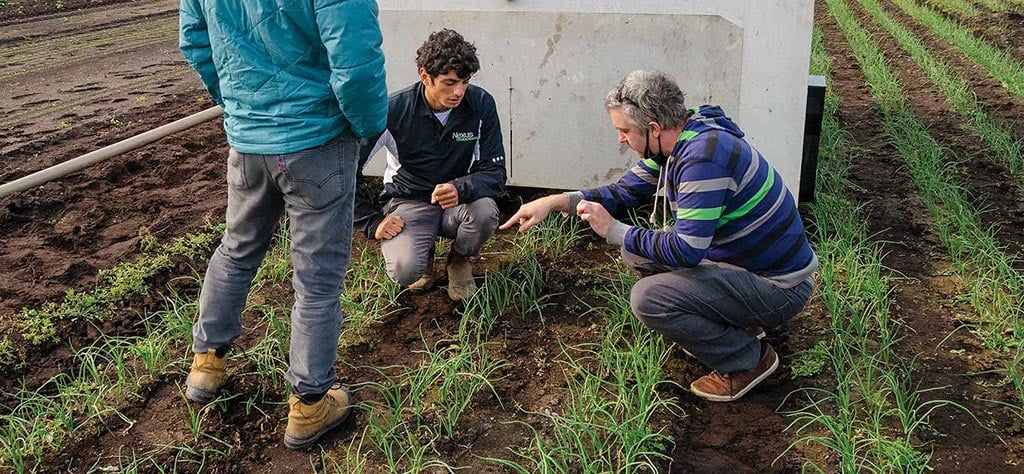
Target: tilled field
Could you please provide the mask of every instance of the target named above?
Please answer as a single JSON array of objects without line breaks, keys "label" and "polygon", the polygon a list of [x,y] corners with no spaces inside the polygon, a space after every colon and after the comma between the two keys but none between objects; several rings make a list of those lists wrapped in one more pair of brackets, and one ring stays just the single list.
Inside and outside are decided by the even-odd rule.
[{"label": "tilled field", "polygon": [[[670,472],[919,472],[926,466],[936,472],[1020,472],[1024,456],[1021,305],[1024,204],[1020,140],[1024,138],[1024,83],[1016,84],[1024,26],[1015,1],[822,0],[816,7],[817,40],[812,73],[829,75],[832,126],[824,135],[818,204],[803,209],[823,264],[815,299],[789,327],[768,333],[784,361],[778,375],[736,404],[703,403],[682,388],[706,369],[636,324],[628,310],[628,283],[615,264],[615,250],[580,230],[558,239],[572,223],[554,221],[544,234],[500,234],[477,263],[487,296],[469,305],[453,305],[441,290],[417,297],[400,293],[382,277],[376,244],[357,241],[343,302],[348,318],[339,353],[338,372],[361,402],[352,420],[308,454],[283,448],[288,311],[291,301],[285,234],[281,236],[257,277],[224,399],[204,408],[187,403],[182,395],[197,287],[223,218],[225,139],[216,120],[45,186],[0,201],[0,408],[0,470],[90,472],[434,472],[463,467],[469,472],[602,472],[628,470]],[[0,7],[0,178],[2,183],[204,109],[211,103],[176,49],[177,2],[64,3],[59,11],[42,2],[12,1]],[[1001,59],[959,49],[970,37],[1006,53]],[[871,57],[883,57],[901,93],[879,96],[886,74]],[[934,30],[941,20],[963,25],[966,36]],[[919,40],[900,42],[887,17]],[[518,196],[502,203],[505,214],[517,206]],[[949,95],[961,83],[974,94]],[[938,16],[921,21],[921,8]]]}]

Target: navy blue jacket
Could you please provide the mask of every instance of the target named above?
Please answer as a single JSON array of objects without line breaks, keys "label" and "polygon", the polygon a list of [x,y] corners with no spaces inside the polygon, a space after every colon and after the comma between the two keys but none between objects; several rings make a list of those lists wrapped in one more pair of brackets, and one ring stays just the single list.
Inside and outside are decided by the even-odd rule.
[{"label": "navy blue jacket", "polygon": [[[494,197],[503,191],[506,182],[505,157],[501,128],[494,99],[485,89],[473,85],[469,86],[461,103],[451,111],[446,124],[442,124],[426,103],[423,83],[417,83],[390,96],[386,130],[374,140],[375,147],[363,147],[357,179],[361,183],[364,179],[362,170],[370,157],[380,148],[387,148],[389,157],[384,177],[383,199],[395,197],[428,201],[436,185],[449,182],[457,188],[460,204],[468,203],[484,197]],[[357,186],[355,217],[355,228],[373,239],[376,227],[383,218],[380,208],[373,205],[361,186]]]}]

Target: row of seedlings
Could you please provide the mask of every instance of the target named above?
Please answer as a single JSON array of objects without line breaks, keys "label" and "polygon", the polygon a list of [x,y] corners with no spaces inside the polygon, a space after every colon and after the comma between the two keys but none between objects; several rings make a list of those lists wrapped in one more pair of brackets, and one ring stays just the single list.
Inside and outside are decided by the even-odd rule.
[{"label": "row of seedlings", "polygon": [[[910,173],[935,223],[937,232],[958,272],[965,287],[965,298],[977,311],[978,334],[987,345],[998,353],[1006,354],[1024,340],[1024,326],[1021,318],[1024,301],[1024,277],[1014,269],[1015,258],[1005,253],[993,234],[979,225],[978,212],[970,203],[965,189],[958,185],[949,167],[946,152],[934,139],[913,113],[894,72],[887,64],[876,43],[862,27],[848,6],[841,0],[826,0],[829,8],[838,23],[871,87],[871,92],[882,111],[886,127],[895,147],[907,162]],[[1022,369],[1016,364],[1009,362],[1006,366],[1007,376],[1018,381]],[[1011,359],[1018,360],[1020,355],[1012,354]],[[1018,390],[1023,400],[1024,390]]]},{"label": "row of seedlings", "polygon": [[[140,322],[144,336],[102,335],[96,343],[73,351],[73,360],[78,372],[58,374],[34,389],[23,388],[12,396],[17,401],[11,412],[0,417],[5,429],[0,435],[0,467],[21,473],[35,471],[47,456],[75,460],[64,454],[70,434],[93,433],[99,436],[122,425],[129,429],[138,421],[127,414],[170,376],[182,380],[190,359],[189,346],[192,334],[192,325],[198,313],[197,295],[184,295],[172,289],[177,286],[201,288],[199,276],[178,277],[189,282],[172,282],[162,310],[147,316]],[[186,401],[181,393],[178,405],[183,405],[180,426],[168,430],[180,434],[176,442],[139,452],[133,449],[97,459],[91,470],[117,469],[121,472],[135,472],[172,465],[174,471],[204,470],[209,463],[229,460],[234,446],[203,429],[208,419],[236,407],[274,427],[279,419],[273,408],[282,405],[278,387],[283,386],[289,337],[286,303],[266,295],[290,293],[276,290],[287,287],[290,274],[287,230],[281,230],[255,278],[245,314],[255,314],[251,332],[263,334],[252,347],[231,355],[233,379],[249,382],[236,384],[246,393],[228,393],[221,399],[202,408]],[[371,323],[390,312],[398,287],[384,277],[382,259],[364,250],[355,260],[345,283],[351,289],[342,296],[342,303],[356,329]],[[167,253],[189,252],[195,264],[204,259],[213,240],[223,228],[218,226],[211,231],[185,236],[156,252],[157,260],[163,261]],[[110,293],[110,289],[101,285],[96,290],[102,294]],[[153,266],[132,262],[132,268]],[[140,259],[154,259],[151,254]],[[135,279],[136,285],[145,280]]]},{"label": "row of seedlings", "polygon": [[661,337],[648,330],[633,316],[628,295],[636,277],[620,269],[606,285],[589,295],[604,304],[583,303],[602,320],[602,337],[600,342],[563,347],[561,361],[568,388],[567,400],[563,410],[532,414],[545,418],[552,432],[549,436],[530,425],[534,437],[528,447],[513,450],[512,458],[492,459],[504,467],[520,473],[544,472],[549,473],[659,472],[659,467],[671,459],[663,452],[674,441],[663,429],[655,427],[654,418],[659,413],[682,416],[675,399],[662,397],[663,388],[675,382],[665,380],[663,372],[670,350],[669,344]]},{"label": "row of seedlings", "polygon": [[987,71],[990,76],[1002,83],[1013,96],[1024,98],[1024,65],[1017,61],[1008,53],[971,34],[970,29],[961,22],[950,19],[925,5],[920,4],[915,0],[890,0],[917,21],[927,27],[941,38],[956,48]]},{"label": "row of seedlings", "polygon": [[1011,125],[998,122],[990,117],[980,104],[968,81],[951,71],[948,66],[931,55],[925,46],[912,32],[882,9],[877,0],[859,0],[860,4],[893,36],[938,89],[942,92],[964,120],[964,128],[977,134],[994,153],[994,157],[1019,181],[1018,187],[1024,188],[1024,150],[1021,139],[1013,137]]},{"label": "row of seedlings", "polygon": [[940,11],[949,15],[960,15],[964,17],[971,18],[975,17],[980,13],[974,4],[967,0],[927,0],[927,3]]},{"label": "row of seedlings", "polygon": [[[854,152],[836,118],[840,99],[829,88],[823,117],[817,198],[812,208],[816,253],[820,261],[818,294],[828,311],[833,339],[823,344],[824,361],[835,374],[837,384],[833,389],[806,388],[793,395],[806,398],[808,404],[789,414],[795,418],[788,429],[796,430],[800,437],[789,448],[794,449],[810,444],[820,446],[835,454],[840,472],[922,472],[928,469],[930,453],[912,442],[914,433],[925,424],[932,411],[947,402],[918,402],[921,391],[914,389],[911,382],[912,367],[898,357],[895,348],[903,325],[890,311],[891,282],[883,265],[880,245],[870,240],[859,205],[846,197],[854,187],[845,176]],[[832,62],[823,46],[820,31],[815,28],[812,52],[812,72],[830,78]],[[811,472],[830,472],[833,467],[807,458],[804,468]]]},{"label": "row of seedlings", "polygon": [[397,472],[454,471],[459,468],[439,458],[438,443],[457,438],[459,420],[479,393],[489,391],[498,404],[504,406],[493,386],[509,362],[500,357],[501,342],[492,337],[499,318],[512,314],[540,313],[545,298],[541,294],[545,277],[537,254],[544,254],[552,258],[563,256],[579,238],[579,227],[562,219],[550,219],[513,240],[512,263],[486,275],[479,291],[464,304],[455,333],[432,342],[423,337],[422,360],[415,366],[369,368],[379,375],[380,380],[359,385],[356,389],[376,392],[357,406],[367,413],[367,423],[361,435],[345,449],[323,455],[321,467],[324,471],[365,472],[373,459],[382,459],[386,471]]},{"label": "row of seedlings", "polygon": [[[563,345],[559,359],[567,388],[566,400],[562,409],[527,413],[544,421],[539,426],[522,423],[533,433],[529,446],[511,449],[511,457],[490,459],[505,469],[522,473],[544,472],[550,473],[658,472],[672,459],[664,453],[674,440],[655,421],[657,416],[679,417],[684,415],[674,398],[662,395],[676,383],[665,379],[664,368],[671,351],[670,344],[660,336],[649,330],[633,315],[629,296],[636,277],[620,266],[606,274],[596,276],[602,281],[580,299],[585,311],[599,317],[601,332],[600,342]],[[541,228],[528,241],[556,262],[555,256],[564,254],[580,235],[580,221],[576,219],[559,219],[555,225]],[[559,235],[570,235],[574,241],[560,243],[556,240]]]}]

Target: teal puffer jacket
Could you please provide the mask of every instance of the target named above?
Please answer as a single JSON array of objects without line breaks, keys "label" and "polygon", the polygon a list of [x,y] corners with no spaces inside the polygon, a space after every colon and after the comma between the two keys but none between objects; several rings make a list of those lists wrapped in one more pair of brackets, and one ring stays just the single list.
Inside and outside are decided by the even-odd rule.
[{"label": "teal puffer jacket", "polygon": [[186,59],[198,73],[212,97],[225,111],[225,127],[229,143],[238,152],[261,154],[283,154],[318,146],[347,131],[358,137],[370,137],[385,129],[388,106],[380,26],[377,19],[378,9],[375,0],[180,0],[180,48]]}]

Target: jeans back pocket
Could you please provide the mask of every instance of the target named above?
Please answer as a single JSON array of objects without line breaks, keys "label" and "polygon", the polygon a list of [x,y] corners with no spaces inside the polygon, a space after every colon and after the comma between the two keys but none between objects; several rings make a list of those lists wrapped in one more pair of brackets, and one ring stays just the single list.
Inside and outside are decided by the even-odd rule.
[{"label": "jeans back pocket", "polygon": [[292,195],[303,201],[311,209],[323,209],[342,197],[352,194],[358,148],[354,142],[346,140],[330,142],[326,145],[278,157],[278,168],[283,176],[282,191],[287,195]]},{"label": "jeans back pocket", "polygon": [[245,158],[243,154],[239,153],[233,149],[229,149],[227,176],[227,181],[230,186],[236,189],[244,190],[249,188],[245,170]]}]

